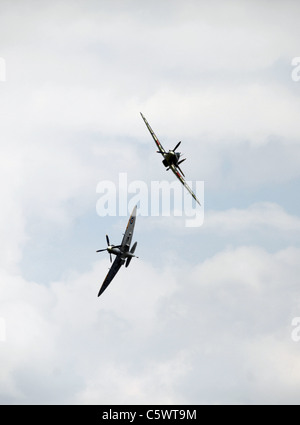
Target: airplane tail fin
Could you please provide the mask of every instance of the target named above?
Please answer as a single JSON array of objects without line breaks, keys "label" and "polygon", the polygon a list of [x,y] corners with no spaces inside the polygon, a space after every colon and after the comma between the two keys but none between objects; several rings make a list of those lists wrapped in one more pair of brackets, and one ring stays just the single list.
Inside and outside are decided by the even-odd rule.
[{"label": "airplane tail fin", "polygon": [[127,266],[129,265],[132,258],[136,256],[134,255],[133,255],[135,251],[137,244],[137,242],[135,242],[131,249],[129,254],[131,255],[129,257],[128,255],[126,262],[125,267],[129,267]]}]

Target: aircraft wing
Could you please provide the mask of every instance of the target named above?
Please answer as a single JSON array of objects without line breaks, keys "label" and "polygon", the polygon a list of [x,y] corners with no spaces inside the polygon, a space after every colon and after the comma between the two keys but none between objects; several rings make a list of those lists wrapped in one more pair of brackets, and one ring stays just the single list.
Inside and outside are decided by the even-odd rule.
[{"label": "aircraft wing", "polygon": [[170,167],[171,168],[173,172],[176,176],[186,188],[199,205],[201,206],[201,205],[200,201],[199,201],[194,193],[191,189],[186,182],[184,178],[180,173],[179,171],[173,163]]},{"label": "aircraft wing", "polygon": [[148,122],[142,113],[140,112],[141,115],[146,125],[154,140],[160,152],[163,154],[165,153],[165,151],[163,147],[156,136]]},{"label": "aircraft wing", "polygon": [[122,265],[124,264],[124,260],[122,260],[120,255],[117,255],[115,259],[101,287],[98,294],[98,298],[101,295],[111,282],[119,270]]},{"label": "aircraft wing", "polygon": [[137,205],[136,205],[133,210],[128,222],[122,241],[121,246],[121,251],[123,248],[126,252],[127,251],[129,250],[133,234],[136,218]]}]

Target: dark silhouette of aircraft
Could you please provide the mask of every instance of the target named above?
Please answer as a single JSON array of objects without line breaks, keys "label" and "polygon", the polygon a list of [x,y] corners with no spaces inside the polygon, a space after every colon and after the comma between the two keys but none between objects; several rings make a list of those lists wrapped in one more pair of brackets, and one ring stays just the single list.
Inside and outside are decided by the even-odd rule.
[{"label": "dark silhouette of aircraft", "polygon": [[136,256],[134,254],[137,244],[137,242],[134,243],[131,249],[130,248],[132,238],[136,219],[136,214],[137,206],[135,206],[129,219],[122,241],[120,245],[111,245],[109,239],[108,235],[106,234],[107,248],[95,251],[98,252],[107,251],[110,255],[110,260],[112,263],[112,254],[117,255],[99,291],[98,298],[104,291],[113,279],[119,270],[121,266],[125,263],[125,267],[128,267],[132,258]]},{"label": "dark silhouette of aircraft", "polygon": [[145,123],[155,142],[159,150],[160,151],[156,151],[164,157],[162,162],[168,171],[170,168],[175,175],[186,188],[199,205],[202,206],[196,196],[186,182],[184,178],[185,177],[183,172],[179,166],[182,162],[186,160],[186,158],[180,160],[181,154],[175,150],[181,145],[181,141],[177,143],[177,144],[173,150],[165,151],[165,150],[159,141],[148,122],[142,113],[140,113]]}]

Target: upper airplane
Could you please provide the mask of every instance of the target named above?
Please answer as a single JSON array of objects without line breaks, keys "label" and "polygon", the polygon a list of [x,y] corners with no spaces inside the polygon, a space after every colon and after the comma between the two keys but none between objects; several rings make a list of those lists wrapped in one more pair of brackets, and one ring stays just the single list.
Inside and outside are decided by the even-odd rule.
[{"label": "upper airplane", "polygon": [[129,267],[128,266],[130,262],[133,257],[137,257],[134,254],[137,244],[137,242],[135,242],[130,250],[130,246],[133,234],[136,218],[136,214],[137,206],[135,206],[130,217],[122,240],[121,245],[110,245],[109,238],[106,234],[106,238],[108,247],[104,249],[97,250],[96,252],[108,251],[110,255],[110,261],[112,262],[111,254],[117,255],[99,291],[98,298],[104,291],[113,279],[119,270],[122,265],[126,262],[125,267]]},{"label": "upper airplane", "polygon": [[184,178],[184,174],[179,166],[182,162],[186,160],[186,158],[181,160],[180,159],[181,154],[179,152],[175,152],[180,145],[181,141],[177,144],[173,150],[165,151],[165,150],[159,141],[148,122],[142,113],[140,113],[145,123],[155,142],[159,150],[157,153],[163,154],[163,159],[162,163],[167,169],[167,170],[171,169],[176,176],[180,181],[186,188],[199,205],[202,206],[196,196],[186,182]]}]

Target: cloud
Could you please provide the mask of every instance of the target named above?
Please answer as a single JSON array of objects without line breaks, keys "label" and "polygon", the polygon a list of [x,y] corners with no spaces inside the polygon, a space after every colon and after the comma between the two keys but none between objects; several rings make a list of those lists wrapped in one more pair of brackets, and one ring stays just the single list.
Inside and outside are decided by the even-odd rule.
[{"label": "cloud", "polygon": [[[275,203],[267,202],[260,202],[252,204],[246,208],[231,208],[224,210],[217,210],[207,209],[205,204],[203,205],[204,211],[204,216],[203,225],[193,228],[192,232],[203,237],[238,237],[241,244],[245,237],[255,234],[254,240],[262,235],[266,238],[267,236],[274,235],[278,238],[284,238],[288,241],[296,241],[300,228],[300,221],[297,215],[290,214],[281,206]],[[170,217],[151,217],[148,221],[147,225],[151,233],[157,228],[161,228],[172,234],[175,227],[178,235],[183,236],[187,231],[186,222],[188,218],[184,216],[180,217],[173,216],[173,210],[170,208]],[[261,241],[262,246],[264,241]]]},{"label": "cloud", "polygon": [[204,229],[212,229],[215,231],[227,233],[230,232],[240,232],[244,230],[251,231],[266,228],[279,232],[287,232],[292,233],[300,231],[300,221],[298,217],[289,214],[280,206],[275,203],[255,203],[246,209],[238,209],[234,208],[224,211],[208,211],[205,216]]},{"label": "cloud", "polygon": [[21,186],[22,184],[18,172],[20,165],[20,159],[18,155],[14,153],[12,148],[3,149],[1,157],[0,178],[1,203],[0,216],[0,231],[2,243],[0,250],[0,267],[3,267],[10,271],[14,271],[16,265],[21,258],[23,245],[26,241],[25,220],[23,212],[20,203],[20,199],[22,195]]},{"label": "cloud", "polygon": [[[21,276],[12,277],[1,273],[2,290],[1,315],[5,320],[7,333],[7,337],[1,348],[1,358],[7,367],[2,371],[1,392],[4,399],[14,403],[18,402],[27,404],[36,402],[47,403],[52,401],[56,403],[75,402],[77,397],[75,388],[79,386],[80,391],[84,391],[85,380],[93,380],[94,375],[100,377],[107,373],[110,367],[114,367],[116,376],[118,375],[116,365],[121,359],[120,370],[124,369],[124,379],[130,379],[133,359],[126,347],[127,342],[133,347],[154,331],[153,326],[155,322],[155,304],[171,290],[173,284],[159,285],[165,278],[146,264],[141,266],[137,262],[135,273],[130,275],[124,267],[109,289],[111,294],[116,294],[115,300],[106,296],[108,290],[101,299],[96,298],[100,284],[104,277],[108,264],[107,259],[97,264],[92,271],[82,275],[70,275],[64,281],[54,282],[48,287],[24,280]],[[65,387],[65,395],[55,394],[57,386]],[[118,345],[124,348],[123,362],[120,357],[121,351],[115,349]],[[93,353],[87,363],[84,359],[93,346]],[[100,402],[107,392],[106,383],[100,396]],[[120,379],[120,400],[124,389],[122,379]],[[115,382],[112,382],[108,394],[113,394]],[[141,272],[147,275],[147,280],[140,281]],[[150,293],[146,291],[149,286],[153,287]]]},{"label": "cloud", "polygon": [[[298,275],[299,250],[291,248],[270,254],[258,247],[241,247],[221,252],[189,271],[180,265],[165,268],[163,272],[137,259],[128,270],[123,268],[101,298],[97,298],[98,287],[107,265],[107,259],[100,261],[90,272],[79,275],[71,275],[46,287],[16,277],[2,280],[1,313],[6,319],[7,339],[1,348],[1,362],[7,366],[2,372],[2,395],[12,403],[131,403],[194,403],[279,402],[278,392],[270,383],[269,376],[276,376],[277,385],[283,388],[299,388],[300,382],[297,375],[291,375],[289,370],[296,365],[295,344],[291,339],[290,319],[297,315],[299,306]],[[266,362],[268,353],[278,353],[272,362]],[[64,387],[64,395],[56,390]],[[282,402],[288,402],[287,397],[282,397]],[[288,365],[287,356],[292,363]]]}]

